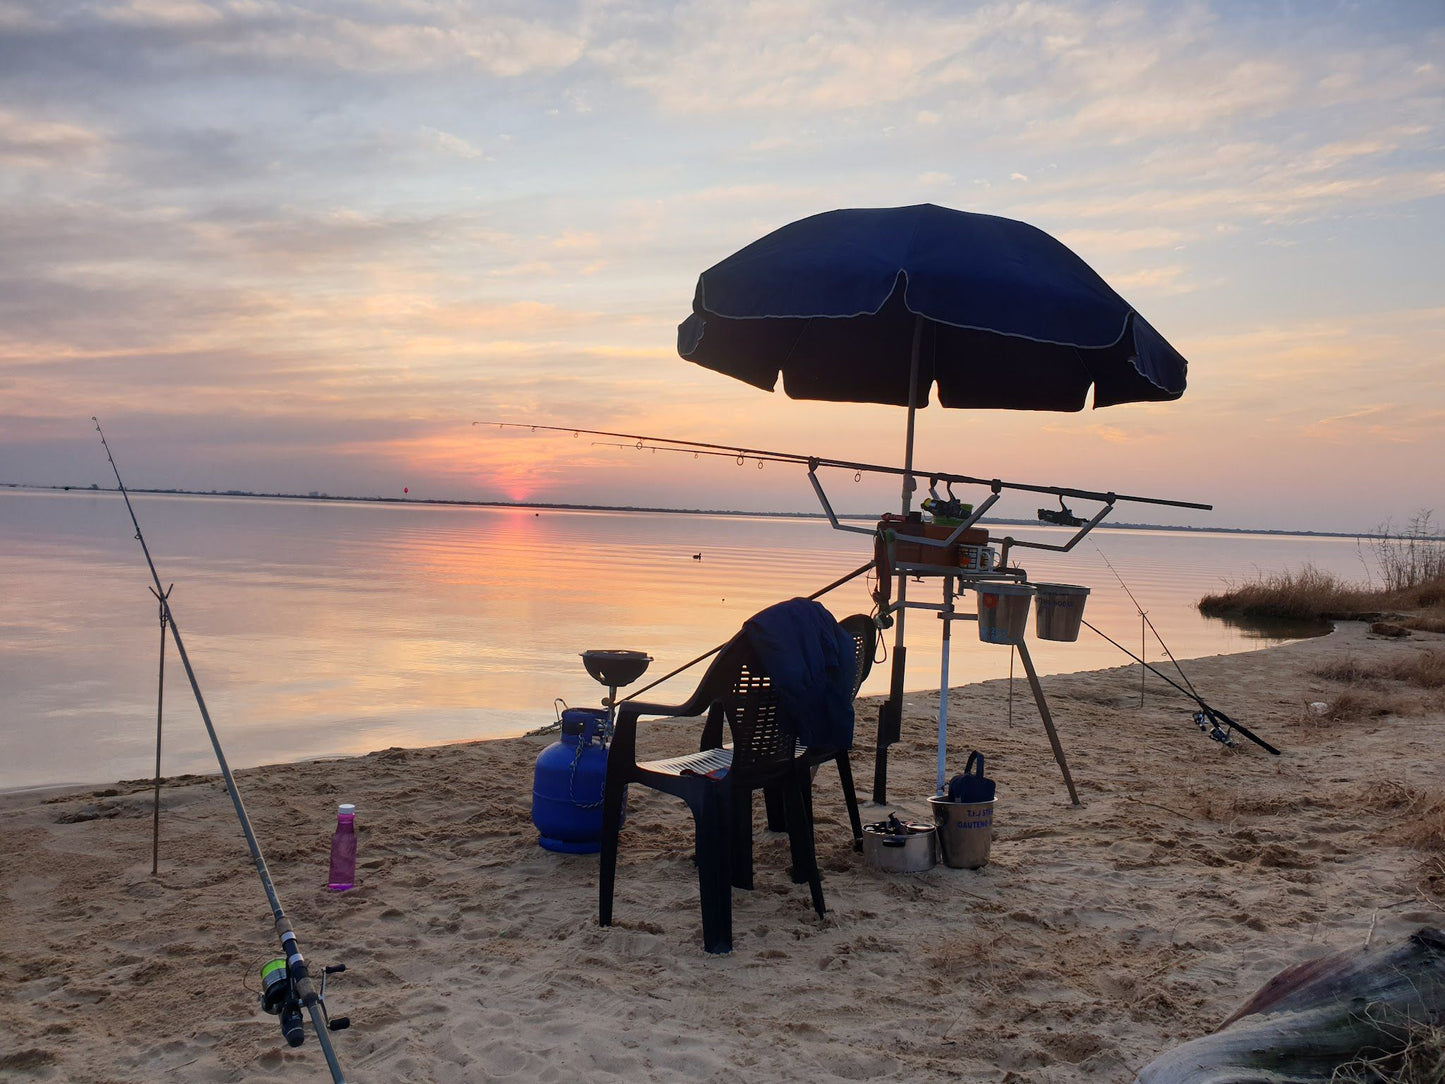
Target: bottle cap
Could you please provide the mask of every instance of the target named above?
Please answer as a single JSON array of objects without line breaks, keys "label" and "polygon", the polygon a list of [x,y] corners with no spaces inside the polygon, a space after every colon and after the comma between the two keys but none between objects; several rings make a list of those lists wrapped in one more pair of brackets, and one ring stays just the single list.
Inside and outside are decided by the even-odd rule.
[{"label": "bottle cap", "polygon": [[338,811],[340,815],[354,815],[356,806],[353,804],[340,804]]}]

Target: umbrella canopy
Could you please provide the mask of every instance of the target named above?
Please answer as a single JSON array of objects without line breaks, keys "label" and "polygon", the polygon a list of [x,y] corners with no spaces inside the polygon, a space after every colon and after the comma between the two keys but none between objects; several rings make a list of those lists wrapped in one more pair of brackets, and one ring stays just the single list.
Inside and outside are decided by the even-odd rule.
[{"label": "umbrella canopy", "polygon": [[[1094,406],[1177,399],[1185,390],[1187,361],[1075,253],[1043,231],[1018,221],[924,204],[897,208],[836,210],[801,219],[769,234],[705,271],[699,277],[691,314],[678,328],[678,351],[684,359],[772,391],[780,373],[790,398],[924,406],[934,383],[944,407],[1078,411],[1093,387]],[[909,378],[916,348],[918,364],[912,389]]]}]

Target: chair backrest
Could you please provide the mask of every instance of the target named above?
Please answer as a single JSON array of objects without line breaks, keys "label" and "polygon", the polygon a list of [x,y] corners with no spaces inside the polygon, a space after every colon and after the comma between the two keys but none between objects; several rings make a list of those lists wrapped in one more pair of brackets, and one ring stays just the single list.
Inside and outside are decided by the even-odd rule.
[{"label": "chair backrest", "polygon": [[747,770],[788,763],[794,755],[796,727],[782,710],[776,688],[745,639],[740,637],[737,644],[736,663],[727,686],[720,698],[733,742],[733,764],[735,769]]},{"label": "chair backrest", "polygon": [[779,697],[771,679],[758,660],[744,633],[740,633],[723,647],[703,678],[693,698],[703,698],[710,702],[709,719],[703,741],[704,749],[722,744],[722,722],[726,719],[733,748],[733,768],[744,772],[787,764],[794,754],[796,726],[780,709]]},{"label": "chair backrest", "polygon": [[[698,693],[711,700],[709,729],[714,743],[721,743],[721,725],[715,722],[718,713],[726,719],[733,744],[733,767],[744,771],[787,764],[795,754],[796,724],[781,709],[777,691],[747,640],[746,634],[741,632],[720,651],[699,685]],[[852,690],[854,696],[871,670],[878,632],[871,617],[859,614],[851,616],[838,623],[853,638],[855,651]]]},{"label": "chair backrest", "polygon": [[855,614],[840,620],[839,625],[854,639],[855,653],[855,671],[852,691],[855,698],[863,682],[867,679],[873,664],[878,630],[871,617],[863,614]]}]

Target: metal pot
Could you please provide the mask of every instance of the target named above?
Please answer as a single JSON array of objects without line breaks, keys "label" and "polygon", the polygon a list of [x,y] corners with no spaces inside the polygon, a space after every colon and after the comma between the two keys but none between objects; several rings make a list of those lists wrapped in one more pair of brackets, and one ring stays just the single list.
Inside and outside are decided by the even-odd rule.
[{"label": "metal pot", "polygon": [[882,871],[904,873],[922,872],[932,869],[938,861],[938,840],[934,825],[900,821],[893,815],[888,821],[865,825],[863,829],[863,853],[865,866]]}]

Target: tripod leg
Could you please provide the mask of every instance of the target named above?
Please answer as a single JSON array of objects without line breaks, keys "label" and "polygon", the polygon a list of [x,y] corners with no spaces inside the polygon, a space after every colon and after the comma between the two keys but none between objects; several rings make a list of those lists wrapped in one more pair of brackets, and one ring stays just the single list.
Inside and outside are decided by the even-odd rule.
[{"label": "tripod leg", "polygon": [[1051,715],[1028,650],[1022,638],[1017,646],[1023,664],[1057,762],[1061,769],[1072,803],[1077,806],[1081,804],[1068,768],[1064,752],[1055,729]]}]

